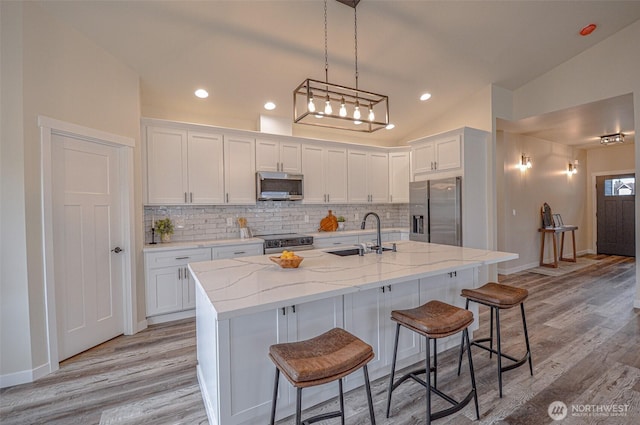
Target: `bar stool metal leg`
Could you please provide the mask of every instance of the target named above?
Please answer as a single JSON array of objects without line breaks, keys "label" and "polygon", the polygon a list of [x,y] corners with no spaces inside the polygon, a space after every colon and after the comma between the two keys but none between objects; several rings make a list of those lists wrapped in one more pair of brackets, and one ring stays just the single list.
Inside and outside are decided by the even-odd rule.
[{"label": "bar stool metal leg", "polygon": [[525,315],[524,304],[522,303],[520,304],[521,308],[521,312],[524,331],[526,347],[531,376],[533,376],[533,372],[532,359],[529,341],[527,328]]},{"label": "bar stool metal leg", "polygon": [[430,346],[429,342],[430,338],[425,336],[426,340],[426,358],[425,362],[426,378],[425,380],[426,384],[426,424],[429,425],[431,424],[431,385],[430,372],[431,368],[430,363]]},{"label": "bar stool metal leg", "polygon": [[343,382],[341,377],[339,380],[339,399],[340,409],[341,425],[345,425],[344,410],[344,405],[343,386]]},{"label": "bar stool metal leg", "polygon": [[389,418],[390,414],[390,409],[391,399],[395,374],[395,370],[397,353],[398,344],[400,327],[401,325],[397,322],[394,346],[391,371],[389,382],[387,402],[386,417]]},{"label": "bar stool metal leg", "polygon": [[499,388],[499,396],[501,399],[503,395],[502,388],[502,364],[501,341],[500,325],[499,316],[499,312],[497,308],[492,307],[492,311],[495,309],[496,321],[497,345],[498,372]]},{"label": "bar stool metal leg", "polygon": [[273,397],[272,402],[272,408],[270,420],[270,425],[274,425],[275,421],[276,405],[278,392],[279,376],[280,372],[278,368],[276,367],[274,383]]},{"label": "bar stool metal leg", "polygon": [[302,393],[302,388],[298,387],[297,389],[296,404],[296,425],[302,425],[301,416]]},{"label": "bar stool metal leg", "polygon": [[371,425],[376,425],[374,412],[372,399],[368,369],[366,363],[363,367],[363,371],[365,382],[365,387],[368,401],[368,405],[369,409]]},{"label": "bar stool metal leg", "polygon": [[470,347],[470,341],[468,333],[468,329],[463,330],[463,341],[467,340],[466,341],[468,359],[472,385],[473,394],[475,406],[476,414],[478,420],[480,419],[478,399],[477,394],[477,390],[474,371],[472,357]]}]

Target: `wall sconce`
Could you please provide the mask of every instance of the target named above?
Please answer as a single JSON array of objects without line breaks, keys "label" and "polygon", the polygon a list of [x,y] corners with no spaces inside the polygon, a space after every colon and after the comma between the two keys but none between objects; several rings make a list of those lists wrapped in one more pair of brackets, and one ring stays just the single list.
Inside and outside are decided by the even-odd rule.
[{"label": "wall sconce", "polygon": [[572,163],[568,163],[567,171],[567,175],[570,176],[574,174],[577,174],[578,170],[578,160],[574,160],[574,162]]},{"label": "wall sconce", "polygon": [[523,153],[521,157],[521,161],[518,165],[521,171],[532,168],[532,165],[531,158],[527,156]]}]

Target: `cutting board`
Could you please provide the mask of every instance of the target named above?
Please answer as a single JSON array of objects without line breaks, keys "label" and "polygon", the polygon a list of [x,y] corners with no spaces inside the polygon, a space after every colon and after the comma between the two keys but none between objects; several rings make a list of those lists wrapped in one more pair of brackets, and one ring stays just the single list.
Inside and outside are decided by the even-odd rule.
[{"label": "cutting board", "polygon": [[332,214],[332,210],[328,210],[328,215],[324,218],[321,220],[320,225],[319,231],[325,231],[329,232],[336,231],[338,227],[337,217]]}]

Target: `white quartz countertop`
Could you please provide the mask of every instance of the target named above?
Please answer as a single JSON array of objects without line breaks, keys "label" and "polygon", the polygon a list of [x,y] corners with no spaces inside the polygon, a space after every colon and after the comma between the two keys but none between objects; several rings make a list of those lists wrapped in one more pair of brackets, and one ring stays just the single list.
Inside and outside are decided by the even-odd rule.
[{"label": "white quartz countertop", "polygon": [[404,282],[408,280],[438,275],[453,271],[517,259],[519,254],[408,241],[397,241],[397,252],[386,251],[381,255],[373,253],[343,257],[325,252],[331,249],[304,251],[300,254],[305,258],[298,269],[283,269],[269,259],[268,255],[209,261],[189,264],[189,268],[197,283],[207,295],[219,320],[347,294],[380,286]]}]

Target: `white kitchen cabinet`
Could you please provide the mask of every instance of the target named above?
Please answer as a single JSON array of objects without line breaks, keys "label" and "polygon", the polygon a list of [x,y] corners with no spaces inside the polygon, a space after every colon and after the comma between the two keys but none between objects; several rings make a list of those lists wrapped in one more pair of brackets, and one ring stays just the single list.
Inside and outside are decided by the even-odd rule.
[{"label": "white kitchen cabinet", "polygon": [[389,187],[389,173],[388,154],[385,152],[348,149],[348,199],[350,203],[384,203],[388,202]]},{"label": "white kitchen cabinet", "polygon": [[407,150],[402,152],[389,152],[389,201],[392,203],[409,203],[409,197],[410,165],[410,154]]},{"label": "white kitchen cabinet", "polygon": [[[395,335],[396,323],[390,320],[391,310],[415,308],[420,305],[419,294],[420,289],[418,279],[393,285],[386,285],[353,294],[344,295],[345,329],[363,340],[372,346],[376,356],[369,364],[370,371],[374,379],[388,373],[388,368],[392,360]],[[399,365],[415,361],[420,353],[420,339],[418,333],[401,330],[399,341],[397,359]],[[348,382],[356,382],[349,385],[361,385],[363,381],[361,376],[354,375],[346,378]]]},{"label": "white kitchen cabinet", "polygon": [[346,148],[324,146],[312,144],[302,144],[302,171],[304,175],[304,203],[347,203],[347,152]]},{"label": "white kitchen cabinet", "polygon": [[257,171],[283,172],[294,173],[300,173],[302,169],[301,162],[301,144],[292,142],[283,142],[260,139],[256,139],[256,167]]},{"label": "white kitchen cabinet", "polygon": [[222,135],[194,132],[178,129],[159,127],[148,127],[145,142],[147,172],[145,177],[147,184],[147,203],[164,205],[169,204],[213,204],[222,202],[224,187]]},{"label": "white kitchen cabinet", "polygon": [[169,128],[153,127],[148,127],[146,143],[147,185],[147,196],[148,204],[214,204],[223,202],[224,181],[223,166],[223,140],[222,135],[213,133],[201,133]]},{"label": "white kitchen cabinet", "polygon": [[462,163],[461,154],[461,138],[459,134],[449,134],[445,135],[433,136],[411,142],[412,169],[414,174],[428,174],[457,169],[461,168]]},{"label": "white kitchen cabinet", "polygon": [[[208,387],[217,389],[221,408],[218,414],[219,423],[224,424],[254,423],[257,417],[267,417],[270,411],[275,367],[268,356],[269,346],[273,344],[298,341],[317,336],[335,327],[343,327],[343,310],[342,297],[334,297],[312,302],[289,306],[279,309],[218,321],[213,318],[206,320],[212,324],[217,323],[219,357],[217,362],[204,362],[219,365],[211,370],[204,370],[199,373],[200,378],[208,382],[211,377],[218,376],[219,388],[215,384]],[[277,419],[295,413],[296,391],[281,374],[279,385]],[[331,385],[307,388],[303,392],[303,409],[337,394],[337,388]],[[198,356],[215,356],[216,350],[204,354],[199,346]],[[207,314],[207,309],[203,306],[202,313]]]},{"label": "white kitchen cabinet", "polygon": [[329,248],[334,247],[342,247],[351,246],[359,243],[359,239],[357,235],[346,235],[342,236],[329,236],[325,237],[319,236],[314,237],[314,247],[317,249]]},{"label": "white kitchen cabinet", "polygon": [[156,205],[190,204],[212,205],[221,204],[255,204],[255,139],[186,128],[176,125],[177,128],[153,126],[146,126],[145,156],[146,172],[145,176],[147,204]]},{"label": "white kitchen cabinet", "polygon": [[256,200],[255,175],[256,171],[255,156],[255,139],[247,137],[243,137],[230,135],[225,135],[224,140],[224,162],[225,184],[225,203],[230,204],[255,204]]},{"label": "white kitchen cabinet", "polygon": [[253,244],[245,244],[222,246],[217,246],[212,249],[212,257],[214,260],[221,259],[233,258],[249,256],[262,255],[264,254],[264,248],[263,243],[257,243]]},{"label": "white kitchen cabinet", "polygon": [[212,259],[211,248],[198,248],[194,249],[175,250],[145,253],[146,287],[146,313],[147,317],[193,309],[195,305],[195,289],[193,279],[187,268],[187,264],[191,262],[207,261]]}]

